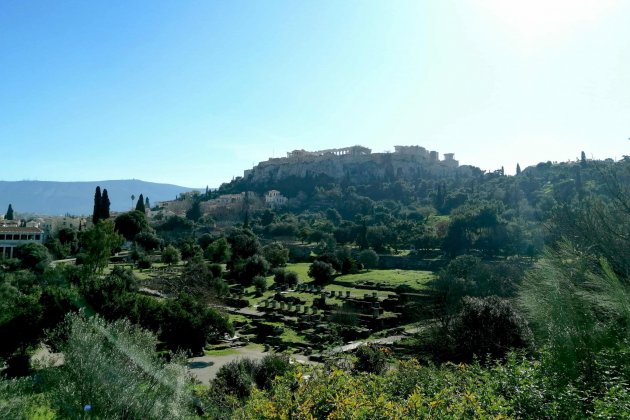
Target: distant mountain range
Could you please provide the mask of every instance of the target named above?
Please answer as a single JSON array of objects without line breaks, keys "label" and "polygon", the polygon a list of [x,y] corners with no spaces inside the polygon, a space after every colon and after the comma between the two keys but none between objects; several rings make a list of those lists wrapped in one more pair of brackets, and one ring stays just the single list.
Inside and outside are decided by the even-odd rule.
[{"label": "distant mountain range", "polygon": [[173,200],[181,193],[194,190],[191,188],[174,185],[148,182],[132,179],[134,180],[116,180],[81,182],[25,181],[0,181],[0,214],[4,214],[10,203],[16,213],[30,213],[42,215],[91,215],[93,211],[94,195],[96,187],[100,186],[101,190],[106,189],[111,203],[110,211],[122,211],[129,210],[132,206],[131,196],[134,194],[136,202],[140,193],[149,198],[151,205],[159,201]]}]

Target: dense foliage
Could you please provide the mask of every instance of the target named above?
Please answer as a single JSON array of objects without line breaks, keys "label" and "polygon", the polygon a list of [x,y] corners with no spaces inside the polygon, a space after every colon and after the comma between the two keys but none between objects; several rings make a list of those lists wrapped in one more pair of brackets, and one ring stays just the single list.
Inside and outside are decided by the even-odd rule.
[{"label": "dense foliage", "polygon": [[[142,195],[135,209],[110,220],[101,212],[105,191],[95,193],[95,224],[87,230],[62,229],[43,246],[32,243],[16,248],[15,259],[0,261],[0,362],[4,378],[0,380],[0,417],[186,418],[204,412],[209,418],[624,418],[630,416],[630,175],[630,160],[595,162],[583,160],[564,164],[541,163],[506,177],[502,170],[489,173],[474,170],[451,177],[419,172],[417,178],[366,179],[363,185],[349,185],[323,176],[277,180],[251,186],[243,178],[222,186],[220,193],[277,189],[290,198],[285,209],[261,209],[247,193],[240,209],[229,215],[203,215],[204,202],[218,193],[197,194],[181,215],[148,220]],[[174,352],[201,353],[208,343],[235,332],[228,318],[209,304],[249,304],[240,296],[260,297],[270,284],[279,300],[284,290],[310,280],[284,268],[288,262],[309,262],[308,276],[318,285],[339,284],[339,276],[387,266],[427,265],[435,269],[435,278],[419,293],[406,283],[394,289],[409,302],[398,308],[406,320],[423,319],[417,334],[403,341],[394,353],[374,345],[360,346],[349,362],[316,366],[294,366],[285,355],[269,355],[260,361],[242,360],[224,365],[210,385],[196,387],[196,399],[192,400],[192,383]],[[340,337],[363,322],[362,315],[349,308],[337,308],[320,328],[328,340]],[[29,356],[44,343],[64,353],[63,366],[35,367]],[[142,280],[129,268],[109,263],[126,239],[131,244],[127,266],[154,267]],[[282,334],[283,328],[269,322],[255,327],[257,337]],[[51,257],[77,256],[77,265],[50,267]],[[147,291],[146,285],[159,287],[160,292]],[[227,219],[243,223],[227,227]]]}]

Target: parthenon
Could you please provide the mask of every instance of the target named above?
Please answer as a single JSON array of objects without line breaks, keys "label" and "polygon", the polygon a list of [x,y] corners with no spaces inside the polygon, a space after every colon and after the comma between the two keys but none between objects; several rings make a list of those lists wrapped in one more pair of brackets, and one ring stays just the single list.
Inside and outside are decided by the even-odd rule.
[{"label": "parthenon", "polygon": [[310,156],[322,156],[331,155],[335,156],[350,155],[367,155],[371,154],[371,149],[362,146],[356,145],[351,147],[332,149],[328,149],[316,151],[296,150],[287,153],[287,158],[303,157]]}]

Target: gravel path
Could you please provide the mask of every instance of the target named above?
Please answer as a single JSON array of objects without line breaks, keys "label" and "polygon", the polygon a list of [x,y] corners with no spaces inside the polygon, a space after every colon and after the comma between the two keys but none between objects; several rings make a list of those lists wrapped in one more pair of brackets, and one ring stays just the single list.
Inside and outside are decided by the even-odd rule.
[{"label": "gravel path", "polygon": [[329,350],[328,354],[332,355],[336,354],[350,351],[355,349],[361,346],[369,343],[378,344],[392,344],[396,342],[401,340],[409,335],[414,334],[420,331],[423,327],[415,327],[410,329],[405,330],[406,335],[401,334],[393,335],[381,338],[368,340],[359,341],[336,347]]},{"label": "gravel path", "polygon": [[[248,346],[234,349],[235,353],[227,355],[215,356],[203,356],[190,358],[188,365],[191,372],[195,378],[199,380],[204,384],[208,384],[216,375],[219,369],[226,364],[236,360],[247,358],[257,360],[261,359],[272,352],[265,352],[260,348],[252,346]],[[291,358],[303,363],[311,363],[306,356],[300,355],[291,355]]]}]

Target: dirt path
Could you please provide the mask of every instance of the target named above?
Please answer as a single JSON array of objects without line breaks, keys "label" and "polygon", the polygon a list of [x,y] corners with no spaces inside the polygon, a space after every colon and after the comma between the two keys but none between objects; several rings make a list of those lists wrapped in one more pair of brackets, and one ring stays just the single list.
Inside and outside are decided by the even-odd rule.
[{"label": "dirt path", "polygon": [[[236,360],[247,358],[257,360],[261,359],[272,352],[266,352],[261,348],[257,346],[248,346],[234,349],[234,353],[226,355],[215,355],[190,358],[188,365],[193,376],[204,384],[208,384],[216,375],[219,369],[226,364]],[[291,355],[291,358],[304,363],[311,363],[306,356],[300,355]]]},{"label": "dirt path", "polygon": [[409,329],[405,330],[405,334],[398,334],[376,339],[358,341],[333,348],[328,351],[328,354],[331,355],[347,352],[355,349],[361,346],[369,343],[378,344],[392,344],[396,342],[401,340],[409,335],[414,334],[420,331],[424,327],[416,327]]}]

